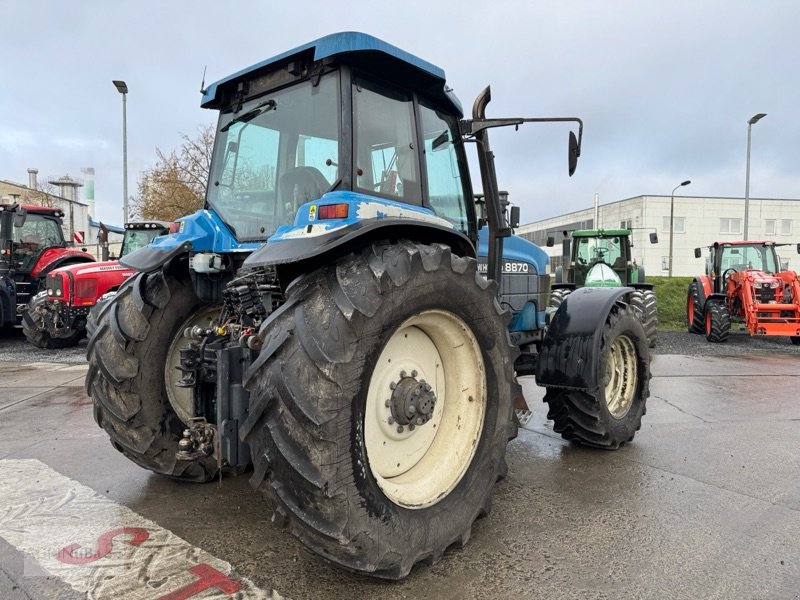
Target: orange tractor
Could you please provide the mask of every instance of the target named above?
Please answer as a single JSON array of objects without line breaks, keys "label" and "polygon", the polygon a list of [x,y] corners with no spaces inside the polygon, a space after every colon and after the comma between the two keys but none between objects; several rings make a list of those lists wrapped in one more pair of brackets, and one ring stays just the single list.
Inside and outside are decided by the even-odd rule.
[{"label": "orange tractor", "polygon": [[[710,253],[706,262],[706,274],[695,278],[688,287],[687,300],[687,325],[690,333],[704,333],[709,341],[718,343],[727,341],[732,322],[742,323],[751,335],[789,336],[792,344],[800,345],[800,285],[797,274],[781,264],[776,248],[781,245],[770,241],[738,241],[734,242],[715,242],[709,249]],[[695,258],[701,258],[701,248],[695,248]],[[800,243],[796,250],[800,254]]]}]

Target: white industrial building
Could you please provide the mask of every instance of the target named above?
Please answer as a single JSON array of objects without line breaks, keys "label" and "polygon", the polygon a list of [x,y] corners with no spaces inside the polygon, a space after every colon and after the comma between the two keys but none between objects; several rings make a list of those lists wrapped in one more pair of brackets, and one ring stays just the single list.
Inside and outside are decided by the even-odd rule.
[{"label": "white industrial building", "polygon": [[[670,196],[642,195],[573,212],[520,226],[515,233],[534,242],[548,252],[551,258],[551,271],[561,264],[561,248],[562,232],[577,229],[612,229],[627,228],[632,230],[633,256],[639,266],[643,265],[648,276],[668,275],[670,247]],[[677,276],[689,276],[703,273],[705,267],[706,247],[717,241],[743,240],[745,204],[744,197],[713,197],[675,196],[672,243],[673,261],[672,275]],[[778,250],[782,261],[788,262],[789,269],[800,270],[800,257],[795,246],[800,240],[800,199],[749,198],[748,215],[748,239],[753,240],[768,240],[792,245]],[[704,248],[703,258],[695,259],[693,250],[698,247]],[[547,235],[554,236],[555,247],[546,247]],[[658,233],[658,243],[649,243],[649,233]]]}]

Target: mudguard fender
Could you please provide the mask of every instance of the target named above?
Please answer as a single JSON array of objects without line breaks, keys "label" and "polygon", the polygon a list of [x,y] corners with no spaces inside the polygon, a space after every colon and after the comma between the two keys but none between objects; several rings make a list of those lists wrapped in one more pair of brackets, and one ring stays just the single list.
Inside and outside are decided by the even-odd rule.
[{"label": "mudguard fender", "polygon": [[600,384],[597,366],[600,354],[601,335],[607,318],[614,305],[634,289],[628,287],[584,287],[576,290],[567,296],[551,319],[546,336],[542,343],[536,369],[536,380],[538,385],[576,389],[595,390]]},{"label": "mudguard fender", "polygon": [[710,295],[714,293],[712,280],[706,275],[702,275],[694,278],[694,282],[696,283],[699,293],[700,307],[702,311],[706,300]]}]

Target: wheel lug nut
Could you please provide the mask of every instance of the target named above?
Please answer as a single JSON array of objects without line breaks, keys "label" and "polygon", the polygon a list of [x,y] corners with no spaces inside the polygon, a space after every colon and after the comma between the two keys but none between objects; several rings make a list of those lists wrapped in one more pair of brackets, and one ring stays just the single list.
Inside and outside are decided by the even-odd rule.
[{"label": "wheel lug nut", "polygon": [[405,371],[403,370],[401,370],[400,373],[400,377],[401,379],[406,377],[407,375]]},{"label": "wheel lug nut", "polygon": [[409,425],[409,431],[414,431],[415,427],[415,426],[413,423]]},{"label": "wheel lug nut", "polygon": [[397,428],[397,432],[399,433],[403,433],[404,429],[402,425],[401,427],[400,424]]},{"label": "wheel lug nut", "polygon": [[389,385],[389,387],[392,391],[393,390],[396,388],[396,384],[395,382],[391,382]]},{"label": "wheel lug nut", "polygon": [[391,417],[388,417],[388,422],[390,425],[394,423],[395,422],[393,417],[389,416]]},{"label": "wheel lug nut", "polygon": [[418,373],[416,370],[412,370],[411,374],[411,378],[412,377],[416,378]]},{"label": "wheel lug nut", "polygon": [[422,417],[418,417],[416,420],[416,424],[419,425],[423,425],[424,423],[424,421]]},{"label": "wheel lug nut", "polygon": [[391,400],[387,399],[385,402],[385,407],[390,407],[391,405]]}]

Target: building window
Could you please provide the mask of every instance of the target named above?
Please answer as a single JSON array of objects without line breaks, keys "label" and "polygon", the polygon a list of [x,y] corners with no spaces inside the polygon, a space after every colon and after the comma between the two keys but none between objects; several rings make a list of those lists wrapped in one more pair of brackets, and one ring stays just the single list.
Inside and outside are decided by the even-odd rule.
[{"label": "building window", "polygon": [[742,232],[741,227],[741,219],[737,218],[720,218],[720,233],[725,234],[739,234]]},{"label": "building window", "polygon": [[[685,217],[679,217],[675,216],[673,219],[673,233],[685,233]],[[662,230],[663,231],[668,233],[670,230],[670,217],[668,216],[663,217]]]},{"label": "building window", "polygon": [[766,219],[765,222],[765,235],[772,236],[776,235],[776,219]]},{"label": "building window", "polygon": [[781,235],[790,235],[792,232],[792,219],[781,219],[781,227],[780,231]]},{"label": "building window", "polygon": [[630,230],[632,227],[632,219],[626,219],[628,220],[624,220],[620,221],[620,229],[626,229]]}]

